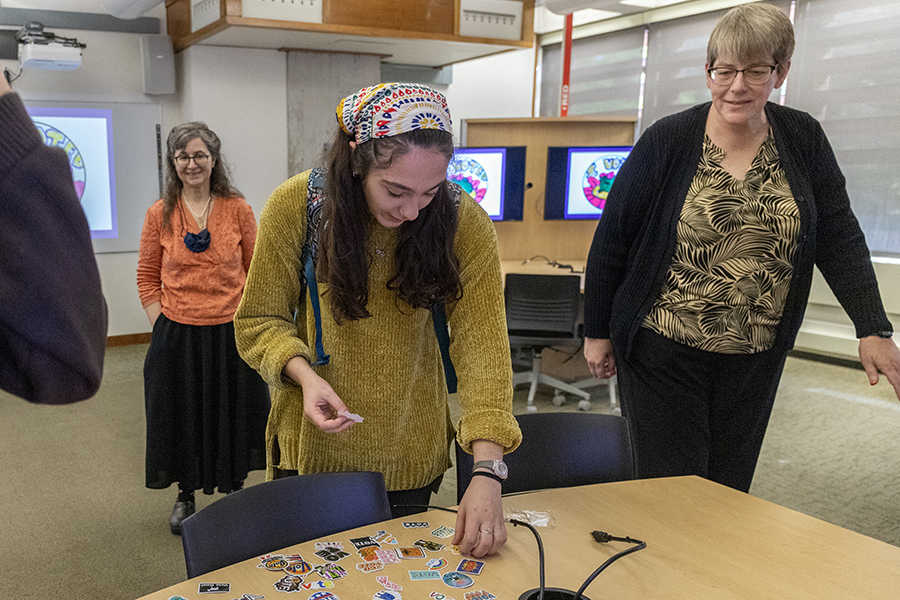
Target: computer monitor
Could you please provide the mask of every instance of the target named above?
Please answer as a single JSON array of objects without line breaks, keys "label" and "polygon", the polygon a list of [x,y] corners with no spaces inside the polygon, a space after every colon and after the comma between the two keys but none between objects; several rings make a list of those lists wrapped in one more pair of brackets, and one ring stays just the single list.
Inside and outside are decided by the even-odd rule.
[{"label": "computer monitor", "polygon": [[629,146],[603,146],[599,147],[548,147],[547,172],[545,187],[544,220],[579,219],[599,219],[603,211],[608,192],[619,169],[633,148]]},{"label": "computer monitor", "polygon": [[493,220],[514,221],[522,221],[523,215],[525,180],[525,162],[526,148],[522,146],[507,146],[509,147],[458,148],[448,166],[447,179],[458,184],[477,201]]}]

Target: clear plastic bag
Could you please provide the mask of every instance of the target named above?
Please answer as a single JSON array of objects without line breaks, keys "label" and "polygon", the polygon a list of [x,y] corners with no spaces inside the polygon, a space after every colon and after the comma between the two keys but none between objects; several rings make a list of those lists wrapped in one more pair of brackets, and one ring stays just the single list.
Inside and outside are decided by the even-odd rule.
[{"label": "clear plastic bag", "polygon": [[504,512],[504,520],[509,521],[512,519],[530,524],[535,527],[551,527],[555,526],[555,521],[553,517],[549,512],[545,512],[528,510],[519,510],[509,509]]}]

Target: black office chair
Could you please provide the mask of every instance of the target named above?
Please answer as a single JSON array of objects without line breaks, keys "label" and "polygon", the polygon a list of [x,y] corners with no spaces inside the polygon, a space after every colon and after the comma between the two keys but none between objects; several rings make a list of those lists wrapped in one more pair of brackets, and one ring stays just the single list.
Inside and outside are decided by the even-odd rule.
[{"label": "black office chair", "polygon": [[188,578],[192,578],[222,567],[299,543],[338,532],[391,519],[391,512],[382,474],[374,472],[346,472],[302,475],[283,478],[255,485],[221,498],[183,521],[181,532]]},{"label": "black office chair", "polygon": [[[503,483],[503,494],[635,479],[635,474],[630,435],[627,421],[621,416],[593,413],[566,412],[516,415],[523,437],[519,448],[503,457],[509,468],[509,478]],[[456,444],[457,501],[460,501],[472,477],[473,457]]]},{"label": "black office chair", "polygon": [[524,383],[531,383],[526,408],[527,412],[537,412],[534,400],[538,384],[543,383],[555,389],[554,404],[561,405],[565,400],[563,392],[581,397],[583,409],[589,407],[591,395],[583,389],[541,372],[541,352],[548,347],[568,346],[576,349],[581,347],[583,342],[579,329],[581,317],[581,285],[579,275],[549,275],[508,273],[505,282],[505,296],[507,325],[511,349],[514,353],[524,352],[531,356],[531,371],[515,373],[512,380],[514,386]]}]

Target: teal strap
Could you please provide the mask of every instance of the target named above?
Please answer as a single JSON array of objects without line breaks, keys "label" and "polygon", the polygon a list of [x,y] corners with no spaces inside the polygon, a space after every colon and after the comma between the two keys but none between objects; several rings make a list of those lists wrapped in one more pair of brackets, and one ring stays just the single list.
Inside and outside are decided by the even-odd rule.
[{"label": "teal strap", "polygon": [[313,310],[315,325],[315,361],[311,363],[314,366],[325,365],[329,363],[330,359],[330,355],[325,355],[322,337],[323,339],[319,298],[317,287],[317,283],[313,258],[311,252],[306,255],[305,269],[306,281]]},{"label": "teal strap", "polygon": [[449,394],[456,393],[458,380],[454,367],[449,354],[449,335],[444,304],[435,304],[432,308],[433,323],[441,354]]}]

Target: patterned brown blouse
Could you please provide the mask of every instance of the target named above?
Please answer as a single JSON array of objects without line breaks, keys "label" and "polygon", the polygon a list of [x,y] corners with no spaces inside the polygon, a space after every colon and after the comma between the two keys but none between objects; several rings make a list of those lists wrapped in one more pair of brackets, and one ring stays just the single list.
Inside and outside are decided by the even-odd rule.
[{"label": "patterned brown blouse", "polygon": [[771,130],[743,180],[736,179],[720,166],[725,153],[705,135],[701,161],[686,198],[677,228],[677,244],[666,280],[643,326],[677,342],[702,350],[730,354],[745,354],[763,351],[773,347],[776,327],[781,318],[793,272],[793,260],[798,245],[800,225],[799,211],[781,166]]}]

